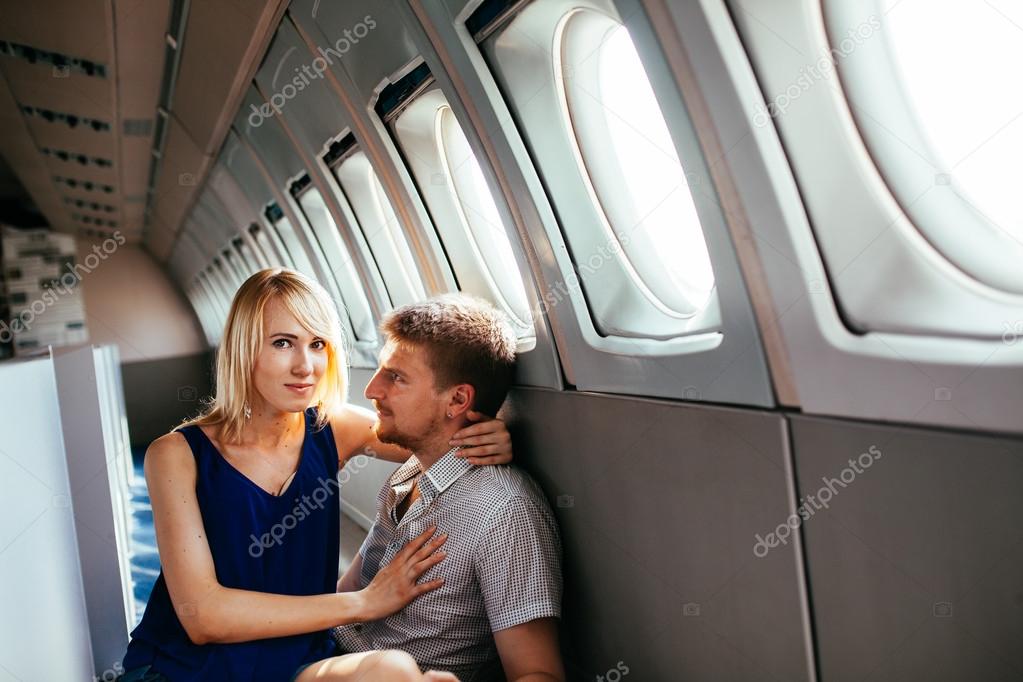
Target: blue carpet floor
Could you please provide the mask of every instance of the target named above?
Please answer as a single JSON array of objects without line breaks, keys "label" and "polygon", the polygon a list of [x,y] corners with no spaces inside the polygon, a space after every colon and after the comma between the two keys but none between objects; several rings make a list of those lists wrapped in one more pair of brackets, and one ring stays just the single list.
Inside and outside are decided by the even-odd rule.
[{"label": "blue carpet floor", "polygon": [[142,465],[145,447],[132,447],[134,478],[131,487],[131,506],[132,512],[129,553],[133,588],[136,604],[136,623],[140,620],[160,570],[159,557],[157,551],[152,511],[143,473]]}]

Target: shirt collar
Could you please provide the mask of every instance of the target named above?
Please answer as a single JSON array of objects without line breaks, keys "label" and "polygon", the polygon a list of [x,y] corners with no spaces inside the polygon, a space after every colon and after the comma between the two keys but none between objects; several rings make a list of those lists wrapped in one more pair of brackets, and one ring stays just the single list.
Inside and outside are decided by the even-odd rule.
[{"label": "shirt collar", "polygon": [[[419,481],[419,492],[426,506],[442,493],[463,475],[474,467],[467,459],[454,456],[463,446],[455,446],[448,451],[428,469]],[[413,455],[393,473],[389,481],[390,487],[395,488],[407,483],[417,476],[423,473],[422,465],[417,456]]]},{"label": "shirt collar", "polygon": [[422,472],[422,466],[417,457],[413,454],[409,459],[396,470],[390,477],[389,482],[392,487],[397,487],[417,476]]},{"label": "shirt collar", "polygon": [[474,467],[467,459],[454,456],[463,446],[455,446],[446,453],[427,470],[419,482],[420,494],[427,504],[442,493],[467,472]]}]

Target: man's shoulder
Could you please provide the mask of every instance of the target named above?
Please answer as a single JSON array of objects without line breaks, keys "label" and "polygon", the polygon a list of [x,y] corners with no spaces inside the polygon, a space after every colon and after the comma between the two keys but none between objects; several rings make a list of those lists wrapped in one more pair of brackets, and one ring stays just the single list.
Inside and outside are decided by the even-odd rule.
[{"label": "man's shoulder", "polygon": [[536,507],[542,512],[549,513],[549,507],[545,494],[537,482],[524,470],[514,465],[497,465],[477,468],[470,480],[466,480],[465,493],[473,498],[480,508],[489,510],[493,512],[521,501]]}]

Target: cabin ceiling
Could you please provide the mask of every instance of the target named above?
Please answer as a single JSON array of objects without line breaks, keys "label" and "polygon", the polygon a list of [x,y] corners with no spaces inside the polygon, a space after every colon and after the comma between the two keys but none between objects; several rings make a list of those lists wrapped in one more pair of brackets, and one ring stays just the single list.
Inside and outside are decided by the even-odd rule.
[{"label": "cabin ceiling", "polygon": [[105,235],[119,229],[130,243],[143,243],[159,260],[164,261],[228,131],[232,119],[287,3],[283,0],[247,0],[243,2],[190,2],[186,0],[52,0],[34,3],[0,0],[0,154],[51,228],[59,232],[88,236]]}]

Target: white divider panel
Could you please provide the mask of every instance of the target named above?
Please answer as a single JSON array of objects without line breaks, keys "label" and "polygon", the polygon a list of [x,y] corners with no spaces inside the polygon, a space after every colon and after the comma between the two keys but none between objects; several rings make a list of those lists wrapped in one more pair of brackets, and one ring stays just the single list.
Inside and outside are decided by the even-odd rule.
[{"label": "white divider panel", "polygon": [[53,361],[48,357],[0,364],[0,498],[0,642],[0,680],[92,680],[94,667],[72,506],[72,498],[63,441]]},{"label": "white divider panel", "polygon": [[117,395],[122,392],[111,362],[116,363],[116,353],[104,348],[85,347],[55,350],[53,360],[67,462],[71,501],[79,546],[79,557],[96,673],[102,674],[120,661],[127,646],[130,617],[134,610],[128,561],[128,501],[125,462],[131,455],[122,424],[123,415]]},{"label": "white divider panel", "polygon": [[134,625],[135,604],[129,553],[131,521],[133,511],[131,507],[131,484],[135,475],[131,454],[131,448],[118,348],[114,344],[93,348],[97,378],[97,388],[101,399],[106,457],[117,543],[127,627],[130,632]]}]

